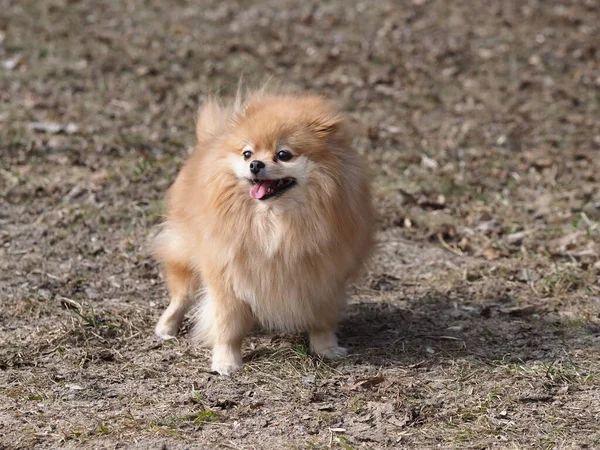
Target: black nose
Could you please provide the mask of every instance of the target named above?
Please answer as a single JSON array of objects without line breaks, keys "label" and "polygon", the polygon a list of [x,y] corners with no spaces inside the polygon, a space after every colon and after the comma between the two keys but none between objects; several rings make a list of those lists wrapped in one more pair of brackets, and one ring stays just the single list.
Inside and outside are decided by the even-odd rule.
[{"label": "black nose", "polygon": [[258,174],[262,168],[263,169],[265,166],[265,165],[262,161],[258,160],[255,160],[250,163],[250,171],[254,174]]}]

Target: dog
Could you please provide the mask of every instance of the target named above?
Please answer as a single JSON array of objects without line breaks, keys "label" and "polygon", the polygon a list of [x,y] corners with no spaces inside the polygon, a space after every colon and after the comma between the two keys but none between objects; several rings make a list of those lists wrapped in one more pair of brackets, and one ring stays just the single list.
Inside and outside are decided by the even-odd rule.
[{"label": "dog", "polygon": [[356,277],[371,254],[374,241],[374,215],[366,160],[352,148],[348,125],[341,113],[322,97],[263,91],[240,96],[228,107],[214,98],[206,101],[199,111],[196,125],[197,145],[167,193],[166,219],[155,241],[154,252],[163,269],[170,293],[170,304],[158,321],[155,332],[162,339],[174,338],[195,297],[199,298],[194,333],[201,342],[212,349],[212,371],[228,376],[242,367],[242,341],[254,325],[285,332],[308,332],[311,352],[325,358],[340,358],[348,352],[338,344],[336,329],[346,302],[345,293],[347,284]]}]

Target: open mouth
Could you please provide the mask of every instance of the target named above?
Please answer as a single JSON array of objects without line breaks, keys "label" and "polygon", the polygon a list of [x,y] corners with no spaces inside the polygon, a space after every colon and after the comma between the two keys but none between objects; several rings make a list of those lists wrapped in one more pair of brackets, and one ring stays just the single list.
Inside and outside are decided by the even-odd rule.
[{"label": "open mouth", "polygon": [[276,180],[262,179],[255,179],[249,180],[252,185],[249,193],[251,198],[258,200],[266,200],[273,197],[279,196],[297,184],[295,178],[284,178]]}]

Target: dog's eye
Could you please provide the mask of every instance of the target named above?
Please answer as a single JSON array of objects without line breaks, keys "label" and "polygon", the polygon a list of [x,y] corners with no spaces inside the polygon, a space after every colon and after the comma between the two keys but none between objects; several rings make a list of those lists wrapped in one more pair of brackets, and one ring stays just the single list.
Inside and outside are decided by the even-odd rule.
[{"label": "dog's eye", "polygon": [[245,160],[247,160],[254,154],[250,151],[248,150],[243,152],[243,156]]},{"label": "dog's eye", "polygon": [[293,156],[290,152],[283,150],[282,150],[277,153],[277,158],[281,161],[287,161],[291,160]]}]

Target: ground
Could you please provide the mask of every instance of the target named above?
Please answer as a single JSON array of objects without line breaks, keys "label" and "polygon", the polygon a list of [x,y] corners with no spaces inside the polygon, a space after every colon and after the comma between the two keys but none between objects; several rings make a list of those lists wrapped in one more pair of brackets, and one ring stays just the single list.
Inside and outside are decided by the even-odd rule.
[{"label": "ground", "polygon": [[[413,1],[181,1],[3,0],[0,17],[0,448],[279,449],[513,448],[600,448],[600,45],[600,6],[596,0]],[[329,95],[346,111],[356,133],[356,146],[370,161],[379,219],[378,251],[365,276],[349,289],[350,304],[339,338],[351,351],[347,358],[330,364],[308,355],[306,337],[255,333],[244,346],[245,370],[229,379],[209,374],[208,352],[189,341],[189,322],[178,340],[163,343],[153,338],[153,326],[167,302],[166,287],[148,249],[148,238],[161,219],[162,197],[194,143],[194,114],[203,97],[215,91],[230,99],[242,74],[250,86],[270,77],[285,86]]]}]

